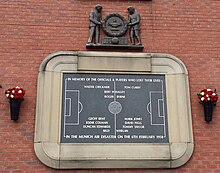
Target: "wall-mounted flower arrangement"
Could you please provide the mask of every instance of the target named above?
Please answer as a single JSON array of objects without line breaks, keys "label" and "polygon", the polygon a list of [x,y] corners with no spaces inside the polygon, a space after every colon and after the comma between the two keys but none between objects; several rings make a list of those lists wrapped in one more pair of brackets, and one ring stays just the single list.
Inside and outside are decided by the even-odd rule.
[{"label": "wall-mounted flower arrangement", "polygon": [[22,88],[17,86],[17,87],[7,89],[5,92],[5,96],[9,99],[11,115],[11,120],[17,121],[19,117],[19,113],[20,107],[21,102],[24,100],[25,90]]},{"label": "wall-mounted flower arrangement", "polygon": [[208,122],[212,121],[212,117],[213,111],[214,106],[215,106],[218,99],[218,96],[216,92],[216,88],[215,90],[209,89],[204,89],[202,90],[197,94],[200,100],[200,103],[203,104],[204,108],[205,121]]}]

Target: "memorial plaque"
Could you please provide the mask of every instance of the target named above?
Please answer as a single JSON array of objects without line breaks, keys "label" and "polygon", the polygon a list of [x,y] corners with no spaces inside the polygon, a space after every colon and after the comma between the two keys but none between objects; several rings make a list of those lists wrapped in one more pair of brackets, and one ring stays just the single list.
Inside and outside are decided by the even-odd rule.
[{"label": "memorial plaque", "polygon": [[61,143],[169,143],[168,133],[167,114],[165,79],[165,75],[151,74],[136,75],[134,74],[96,74],[74,73],[64,73],[63,76],[61,128]]}]

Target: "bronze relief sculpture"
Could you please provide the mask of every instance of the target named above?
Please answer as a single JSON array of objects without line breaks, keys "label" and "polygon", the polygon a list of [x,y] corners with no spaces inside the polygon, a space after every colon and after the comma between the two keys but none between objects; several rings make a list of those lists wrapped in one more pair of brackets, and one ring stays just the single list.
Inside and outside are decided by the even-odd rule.
[{"label": "bronze relief sculpture", "polygon": [[127,30],[127,22],[124,17],[117,13],[113,13],[113,14],[106,15],[108,16],[104,19],[102,26],[103,31],[104,31],[107,36],[104,36],[102,40],[102,44],[125,45],[129,44],[126,37],[123,37]]},{"label": "bronze relief sculpture", "polygon": [[[121,15],[117,13],[113,13],[106,16],[106,17],[103,21],[102,18],[102,14],[101,16],[102,6],[99,4],[95,6],[95,10],[90,13],[89,19],[90,23],[89,27],[90,29],[90,33],[87,44],[86,45],[87,48],[114,48],[135,49],[143,49],[139,32],[140,32],[140,14],[136,12],[135,13],[135,8],[131,6],[127,8],[128,12],[128,20],[127,20]],[[101,39],[101,43],[99,42],[100,32],[100,28],[102,28],[102,29],[106,35]],[[130,33],[129,32],[130,38],[130,44],[129,42],[127,36],[126,38],[126,33],[128,29],[129,27]],[[137,39],[137,44],[135,44],[135,39]]]},{"label": "bronze relief sculpture", "polygon": [[95,44],[98,44],[99,42],[99,38],[100,32],[99,32],[102,19],[101,13],[102,7],[100,4],[97,4],[95,7],[95,11],[91,11],[90,14],[89,18],[90,22],[90,26],[89,27],[90,31],[90,35],[88,41],[87,45],[88,44],[92,44],[92,42],[93,40]]},{"label": "bronze relief sculpture", "polygon": [[141,41],[139,34],[140,28],[140,14],[136,12],[135,11],[134,7],[131,6],[127,8],[129,14],[128,21],[128,23],[129,21],[128,26],[130,26],[130,34],[131,44],[134,45],[135,45],[135,41],[134,37],[136,37],[138,41],[138,45],[141,45],[142,44]]}]

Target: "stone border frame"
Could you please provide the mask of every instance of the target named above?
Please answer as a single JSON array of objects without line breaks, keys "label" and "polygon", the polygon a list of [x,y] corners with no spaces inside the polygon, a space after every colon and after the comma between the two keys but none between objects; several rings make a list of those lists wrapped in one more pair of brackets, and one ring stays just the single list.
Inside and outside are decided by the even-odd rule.
[{"label": "stone border frame", "polygon": [[[171,55],[158,53],[127,53],[105,52],[64,51],[52,54],[46,57],[41,64],[39,69],[37,99],[36,113],[35,132],[34,144],[35,152],[40,161],[46,165],[53,168],[59,169],[116,168],[176,168],[186,163],[190,158],[193,152],[194,147],[191,114],[190,100],[188,78],[188,73],[184,64],[177,58]],[[136,144],[124,143],[74,144],[60,143],[61,117],[62,81],[63,72],[78,73],[115,73],[138,74],[165,74],[166,78],[167,109],[168,113],[168,121],[169,143],[165,144]]]}]

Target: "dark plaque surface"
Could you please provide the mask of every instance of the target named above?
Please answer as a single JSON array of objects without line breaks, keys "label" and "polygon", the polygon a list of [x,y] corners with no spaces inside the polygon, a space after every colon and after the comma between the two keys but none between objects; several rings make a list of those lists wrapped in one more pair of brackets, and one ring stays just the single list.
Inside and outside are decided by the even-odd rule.
[{"label": "dark plaque surface", "polygon": [[61,143],[169,143],[168,134],[167,114],[165,80],[165,75],[143,75],[111,74],[91,74],[69,73],[63,73],[63,80],[62,103]]}]

